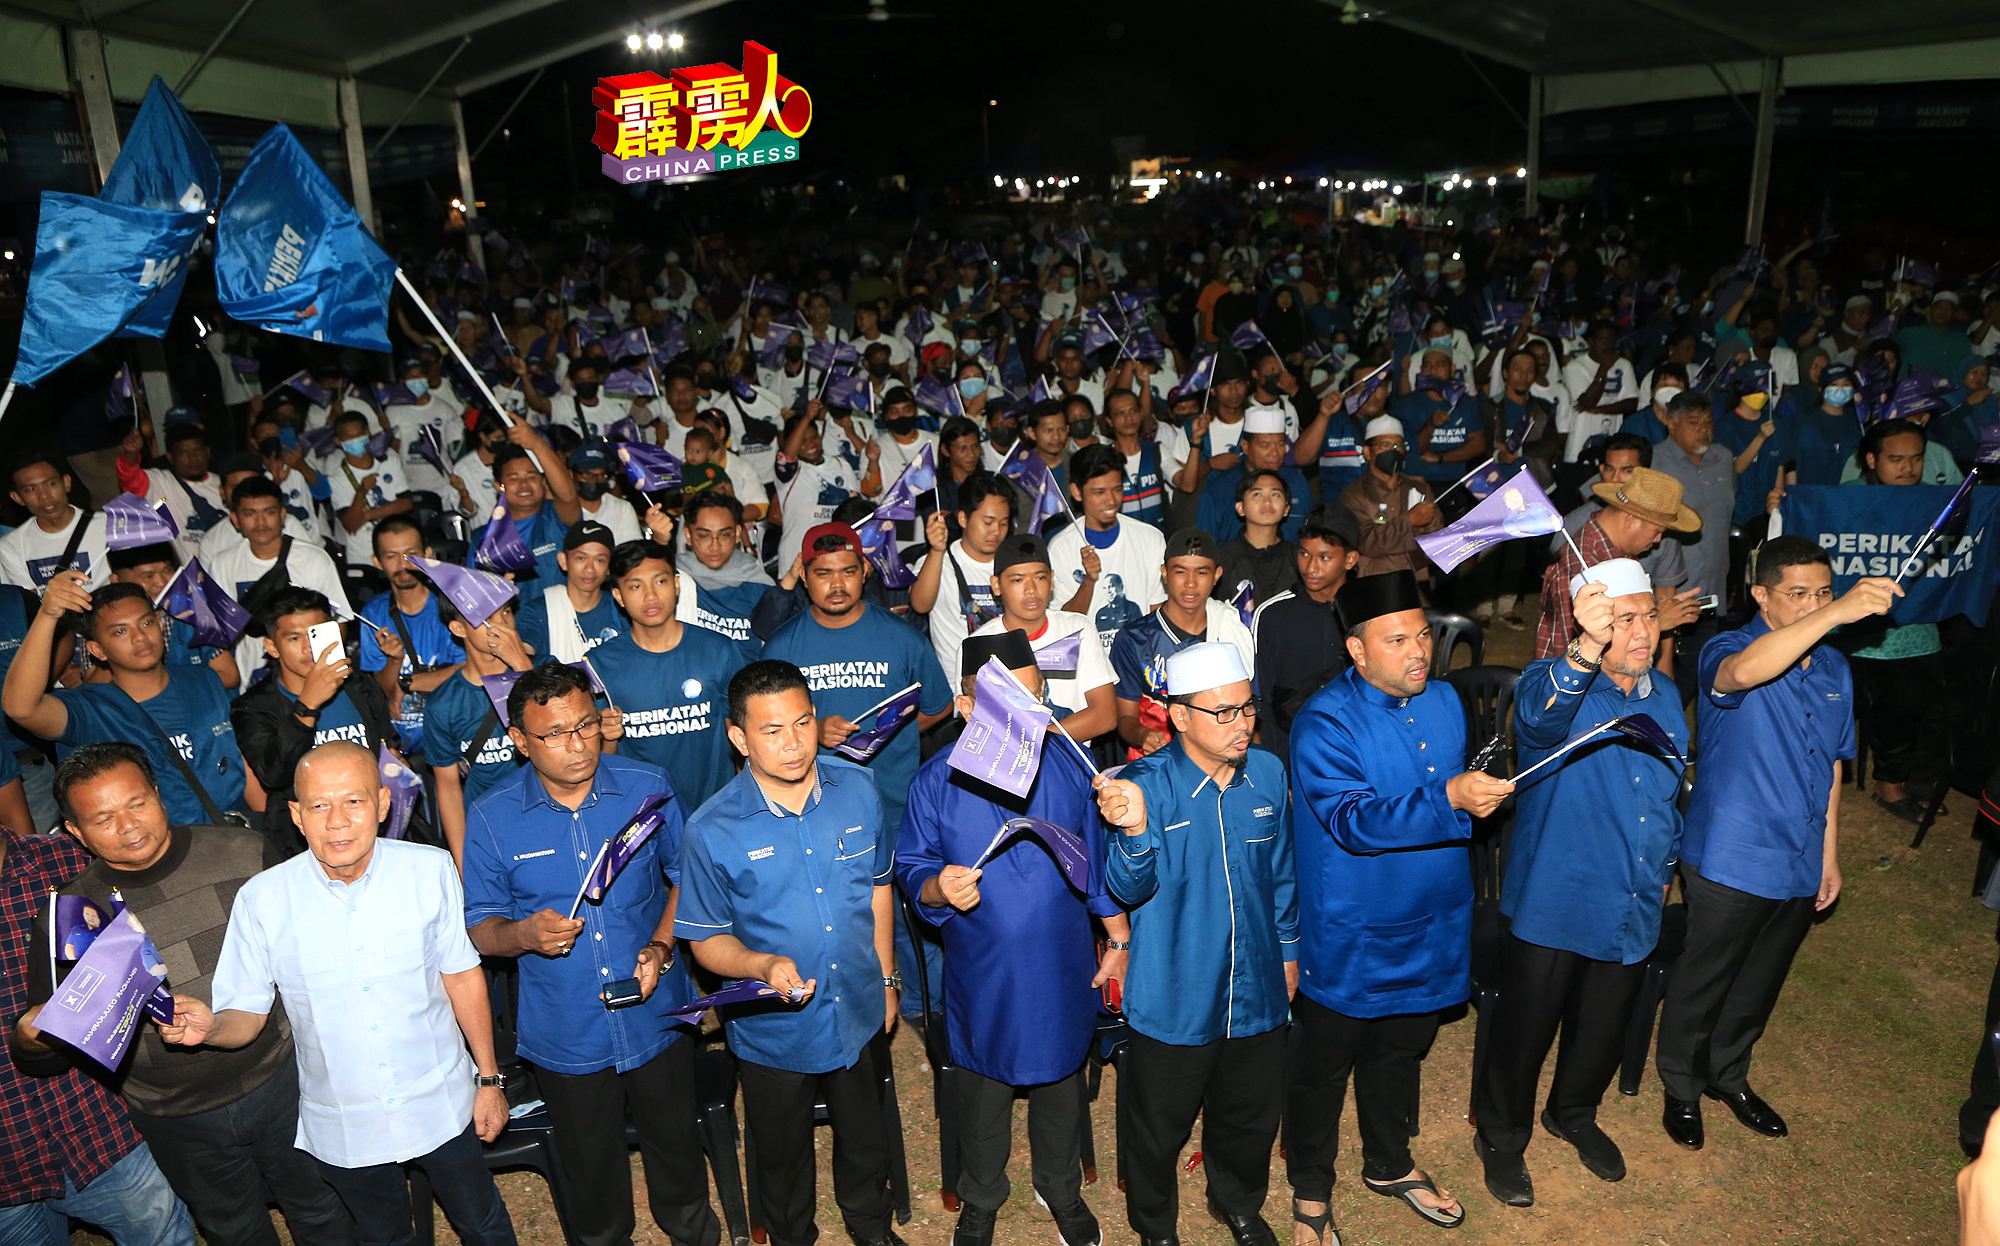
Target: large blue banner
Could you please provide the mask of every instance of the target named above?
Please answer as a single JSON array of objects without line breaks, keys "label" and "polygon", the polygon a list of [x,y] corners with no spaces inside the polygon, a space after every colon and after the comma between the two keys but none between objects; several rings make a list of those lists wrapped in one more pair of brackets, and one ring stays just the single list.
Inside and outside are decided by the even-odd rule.
[{"label": "large blue banner", "polygon": [[[215,155],[190,116],[161,78],[156,75],[99,196],[103,202],[168,212],[194,214],[205,222],[220,196],[220,171]],[[183,261],[117,333],[125,337],[162,337],[170,321],[185,281],[187,255]]]},{"label": "large blue banner", "polygon": [[[1781,504],[1782,531],[1807,537],[1829,551],[1835,592],[1843,593],[1862,577],[1896,577],[1956,491],[1948,486],[1847,486],[1789,486]],[[1889,616],[1901,623],[1936,622],[1964,613],[1976,626],[1983,626],[2000,583],[2000,557],[1995,556],[1996,514],[2000,514],[2000,487],[1973,487],[1962,517],[1955,518],[1902,582],[1907,596],[1898,602]]]},{"label": "large blue banner", "polygon": [[282,123],[272,128],[256,146],[218,217],[215,278],[220,301],[230,316],[268,330],[375,351],[389,351],[387,309],[397,267],[363,228],[358,216]]}]

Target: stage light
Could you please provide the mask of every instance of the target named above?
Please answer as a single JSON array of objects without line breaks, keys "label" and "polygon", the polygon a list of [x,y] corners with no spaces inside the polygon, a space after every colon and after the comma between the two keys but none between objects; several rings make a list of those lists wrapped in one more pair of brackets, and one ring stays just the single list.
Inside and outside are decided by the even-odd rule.
[{"label": "stage light", "polygon": [[666,40],[667,46],[670,50],[679,51],[685,46],[685,41],[683,36],[677,32],[668,35]]},{"label": "stage light", "polygon": [[633,33],[626,37],[625,43],[629,51],[636,53],[642,49],[643,45],[643,39],[639,34]]},{"label": "stage light", "polygon": [[649,50],[658,51],[664,47],[665,39],[659,32],[655,31],[648,34],[646,38],[646,45]]},{"label": "stage light", "polygon": [[1516,173],[1516,177],[1523,179],[1526,177],[1527,172],[1525,167],[1518,167]]}]

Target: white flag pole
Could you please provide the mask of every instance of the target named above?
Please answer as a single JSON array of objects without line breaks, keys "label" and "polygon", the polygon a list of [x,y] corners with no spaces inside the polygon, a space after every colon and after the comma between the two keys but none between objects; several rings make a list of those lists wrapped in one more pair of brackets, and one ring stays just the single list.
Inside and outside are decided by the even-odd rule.
[{"label": "white flag pole", "polygon": [[501,404],[484,379],[468,360],[451,334],[445,328],[400,267],[396,271],[397,280],[438,334],[459,364],[490,403],[497,414],[509,425],[516,423],[511,414]]}]

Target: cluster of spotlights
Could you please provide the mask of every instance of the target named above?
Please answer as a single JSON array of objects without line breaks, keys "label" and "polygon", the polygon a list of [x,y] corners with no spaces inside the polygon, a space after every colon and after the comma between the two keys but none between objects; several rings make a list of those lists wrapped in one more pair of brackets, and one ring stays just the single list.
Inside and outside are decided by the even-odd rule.
[{"label": "cluster of spotlights", "polygon": [[684,47],[684,38],[678,32],[663,34],[656,30],[642,35],[636,32],[627,35],[625,43],[629,51],[636,54],[642,50],[659,51],[663,49],[678,51]]}]

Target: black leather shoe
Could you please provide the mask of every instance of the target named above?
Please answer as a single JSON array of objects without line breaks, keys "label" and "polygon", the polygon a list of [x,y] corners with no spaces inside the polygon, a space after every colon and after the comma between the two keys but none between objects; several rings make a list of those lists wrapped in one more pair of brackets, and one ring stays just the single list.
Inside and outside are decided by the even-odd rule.
[{"label": "black leather shoe", "polygon": [[1783,1118],[1753,1091],[1746,1087],[1742,1091],[1724,1092],[1711,1088],[1703,1092],[1709,1097],[1725,1103],[1744,1126],[1760,1134],[1771,1137],[1788,1137],[1788,1128]]},{"label": "black leather shoe", "polygon": [[1180,1242],[1177,1236],[1170,1236],[1161,1238],[1139,1238],[1139,1246],[1180,1246]]},{"label": "black leather shoe", "polygon": [[1545,1109],[1541,1115],[1541,1122],[1551,1134],[1573,1145],[1585,1167],[1601,1179],[1613,1182],[1623,1180],[1628,1173],[1620,1149],[1594,1121],[1572,1129],[1566,1129],[1560,1125],[1552,1111]]},{"label": "black leather shoe", "polygon": [[952,1240],[953,1246],[990,1246],[995,1232],[996,1212],[978,1207],[968,1202],[962,1202],[957,1223]]},{"label": "black leather shoe", "polygon": [[1100,1246],[1102,1239],[1099,1221],[1082,1200],[1068,1208],[1051,1209],[1051,1213],[1065,1246]]},{"label": "black leather shoe", "polygon": [[1690,1150],[1701,1150],[1704,1143],[1704,1130],[1699,1100],[1682,1100],[1667,1096],[1664,1100],[1662,1124],[1669,1136],[1679,1145]]},{"label": "black leather shoe", "polygon": [[1483,1163],[1485,1184],[1490,1193],[1503,1204],[1516,1207],[1528,1207],[1534,1204],[1533,1184],[1523,1156],[1496,1151],[1475,1135],[1475,1149]]},{"label": "black leather shoe", "polygon": [[1259,1215],[1254,1214],[1242,1216],[1228,1214],[1210,1198],[1208,1205],[1209,1214],[1229,1229],[1237,1246],[1277,1246],[1275,1235],[1268,1223]]}]

